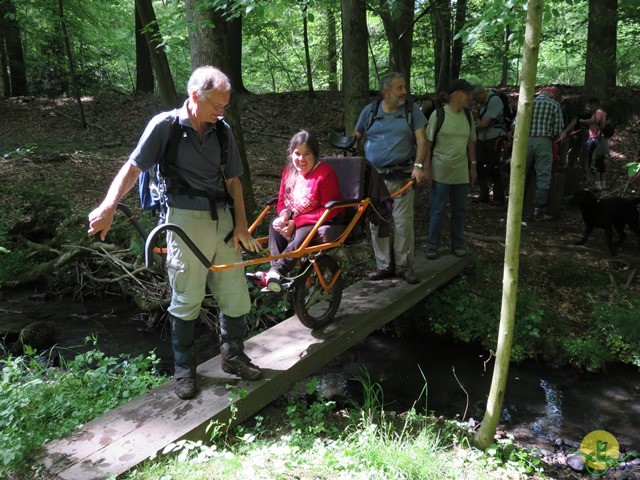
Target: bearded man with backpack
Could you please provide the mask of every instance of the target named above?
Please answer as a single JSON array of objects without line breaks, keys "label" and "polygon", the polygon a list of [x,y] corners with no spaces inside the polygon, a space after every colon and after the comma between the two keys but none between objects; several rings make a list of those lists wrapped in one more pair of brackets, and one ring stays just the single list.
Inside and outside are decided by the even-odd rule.
[{"label": "bearded man with backpack", "polygon": [[489,90],[481,85],[476,85],[472,94],[475,101],[480,104],[478,115],[478,122],[476,126],[477,140],[475,145],[477,168],[477,180],[480,191],[479,202],[484,203],[489,203],[489,191],[491,184],[493,187],[493,204],[502,207],[505,203],[505,195],[500,165],[502,144],[507,135],[512,119],[509,118],[509,105],[508,100],[503,100],[499,93],[493,90]]},{"label": "bearded man with backpack", "polygon": [[[366,138],[364,148],[366,158],[382,176],[389,192],[397,191],[406,184],[410,177],[420,183],[424,182],[425,131],[426,119],[416,104],[411,101],[406,89],[406,80],[402,74],[393,71],[382,77],[380,81],[381,99],[366,106],[362,111],[357,122],[354,133],[358,140]],[[393,239],[379,236],[379,227],[370,224],[372,242],[376,259],[376,271],[369,273],[369,279],[376,281],[391,277],[396,274],[410,284],[420,283],[413,269],[414,254],[414,189],[393,200]]]},{"label": "bearded man with backpack", "polygon": [[[216,128],[225,128],[219,123],[230,100],[231,85],[227,76],[215,67],[203,66],[193,72],[187,84],[188,98],[180,109],[158,114],[150,121],[131,156],[117,174],[100,206],[89,214],[89,235],[99,234],[103,241],[112,224],[118,202],[134,185],[143,171],[147,171],[163,161],[170,149],[177,121],[181,130],[173,161],[175,170],[166,190],[167,221],[182,228],[201,251],[215,264],[227,264],[240,261],[240,247],[257,253],[261,246],[248,231],[242,188],[239,177],[243,172],[237,145],[229,128],[226,162],[221,162],[222,148]],[[218,304],[220,316],[222,370],[248,380],[257,380],[262,372],[243,351],[246,326],[245,315],[249,312],[251,304],[243,269],[232,269],[213,273],[201,263],[177,234],[169,231],[167,235],[167,264],[172,297],[168,311],[171,324],[175,371],[175,394],[183,400],[196,396],[196,358],[194,346],[194,329],[208,285]],[[235,223],[229,208],[228,196],[233,200]],[[233,244],[224,240],[232,232]]]}]

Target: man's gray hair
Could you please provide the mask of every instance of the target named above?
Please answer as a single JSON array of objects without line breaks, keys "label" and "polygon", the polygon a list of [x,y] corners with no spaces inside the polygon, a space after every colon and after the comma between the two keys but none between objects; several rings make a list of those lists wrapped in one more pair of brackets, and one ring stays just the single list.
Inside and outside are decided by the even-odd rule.
[{"label": "man's gray hair", "polygon": [[391,88],[392,81],[397,78],[401,78],[406,81],[405,77],[402,73],[396,72],[390,72],[382,76],[380,80],[380,93],[387,89]]},{"label": "man's gray hair", "polygon": [[188,82],[187,89],[189,96],[194,91],[196,91],[199,98],[205,96],[212,90],[227,92],[231,90],[231,83],[228,77],[222,71],[215,67],[211,66],[201,66],[193,72]]}]

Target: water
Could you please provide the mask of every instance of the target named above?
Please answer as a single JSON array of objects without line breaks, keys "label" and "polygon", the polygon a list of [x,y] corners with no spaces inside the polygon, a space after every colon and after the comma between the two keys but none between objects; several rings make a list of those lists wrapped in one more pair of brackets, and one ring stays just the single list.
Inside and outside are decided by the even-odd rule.
[{"label": "water", "polygon": [[[482,420],[490,387],[493,363],[488,353],[463,344],[400,340],[381,335],[372,335],[333,361],[318,373],[319,384],[330,393],[362,401],[362,387],[352,377],[363,376],[364,367],[373,381],[380,384],[384,393],[384,402],[388,410],[404,411],[412,407],[452,418]],[[640,450],[640,372],[636,367],[619,365],[609,367],[606,373],[591,374],[579,372],[572,368],[554,369],[530,361],[517,365],[511,364],[500,424],[521,442],[552,450],[554,439],[561,438],[580,442],[588,432],[604,429],[614,435],[623,449]]]},{"label": "water", "polygon": [[[163,373],[172,372],[173,365],[169,326],[165,324],[148,331],[145,320],[138,315],[135,308],[118,296],[106,295],[101,298],[93,298],[83,302],[74,302],[44,295],[35,295],[30,292],[12,292],[3,299],[0,299],[0,333],[18,331],[33,322],[45,321],[54,323],[56,333],[55,340],[57,349],[60,355],[71,358],[76,354],[94,348],[91,343],[85,345],[85,338],[95,336],[98,340],[98,348],[109,356],[118,356],[122,354],[129,354],[133,356],[145,355],[154,350],[160,359],[159,370]],[[218,340],[215,334],[199,322],[196,328],[196,344],[202,360],[212,357],[218,353]]]},{"label": "water", "polygon": [[[367,375],[382,387],[386,409],[401,412],[413,407],[417,409],[453,418],[482,420],[490,385],[493,362],[487,352],[466,345],[422,340],[401,340],[375,333],[332,361],[316,374],[320,390],[328,397],[363,401],[361,384],[353,377]],[[588,432],[603,429],[613,434],[623,449],[640,450],[640,370],[626,365],[609,367],[607,373],[589,374],[570,369],[553,369],[530,361],[517,365],[511,365],[501,421],[507,431],[524,443],[551,450],[556,437],[580,442]],[[107,296],[82,303],[12,292],[0,301],[0,332],[19,329],[35,321],[50,321],[56,325],[56,343],[63,355],[86,350],[84,338],[94,334],[98,339],[98,347],[108,355],[116,356],[122,353],[134,355],[145,354],[154,349],[161,360],[160,369],[166,373],[172,370],[172,355],[168,328],[159,327],[147,332],[145,322],[135,313],[135,309],[117,296]],[[217,354],[218,341],[214,333],[200,323],[196,336],[200,362]]]}]

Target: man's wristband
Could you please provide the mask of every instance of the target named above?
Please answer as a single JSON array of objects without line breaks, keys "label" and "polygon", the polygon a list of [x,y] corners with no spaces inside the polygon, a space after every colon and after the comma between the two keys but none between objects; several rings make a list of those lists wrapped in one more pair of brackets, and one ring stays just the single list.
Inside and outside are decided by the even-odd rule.
[{"label": "man's wristband", "polygon": [[416,163],[412,166],[415,168],[423,169],[424,168],[424,164],[422,163]]}]

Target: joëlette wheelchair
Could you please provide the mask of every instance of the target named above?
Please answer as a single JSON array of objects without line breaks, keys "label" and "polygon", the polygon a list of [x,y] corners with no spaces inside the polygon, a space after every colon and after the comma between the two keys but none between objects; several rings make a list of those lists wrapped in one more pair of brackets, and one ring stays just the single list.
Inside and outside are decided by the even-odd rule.
[{"label": "jo\u00eblette wheelchair", "polygon": [[[362,236],[362,224],[368,210],[372,208],[372,200],[365,196],[365,180],[368,168],[374,168],[363,157],[346,156],[342,157],[323,157],[318,160],[328,163],[336,172],[343,200],[329,202],[325,207],[325,211],[298,249],[284,254],[269,255],[266,248],[261,254],[242,253],[244,257],[251,257],[238,262],[228,264],[214,265],[209,260],[180,227],[169,223],[158,225],[146,236],[145,259],[147,267],[151,267],[155,261],[155,254],[166,253],[166,249],[157,246],[161,234],[170,230],[180,237],[204,266],[211,271],[222,271],[230,269],[248,267],[273,261],[286,257],[300,259],[299,264],[291,275],[292,281],[286,284],[286,290],[292,293],[294,310],[301,323],[311,329],[321,328],[332,321],[340,305],[344,285],[341,262],[328,253],[333,250]],[[339,208],[345,211],[344,219],[345,225],[344,231],[334,241],[318,244],[312,243],[320,226],[325,225],[329,212]],[[249,229],[252,235],[278,202],[276,198],[270,200]],[[392,199],[407,193],[414,185],[413,179],[409,179],[406,185],[390,195]],[[129,209],[121,205],[123,212],[136,224],[135,220]],[[268,244],[268,236],[256,238],[262,244]],[[144,239],[144,230],[137,225],[136,227]]]}]

